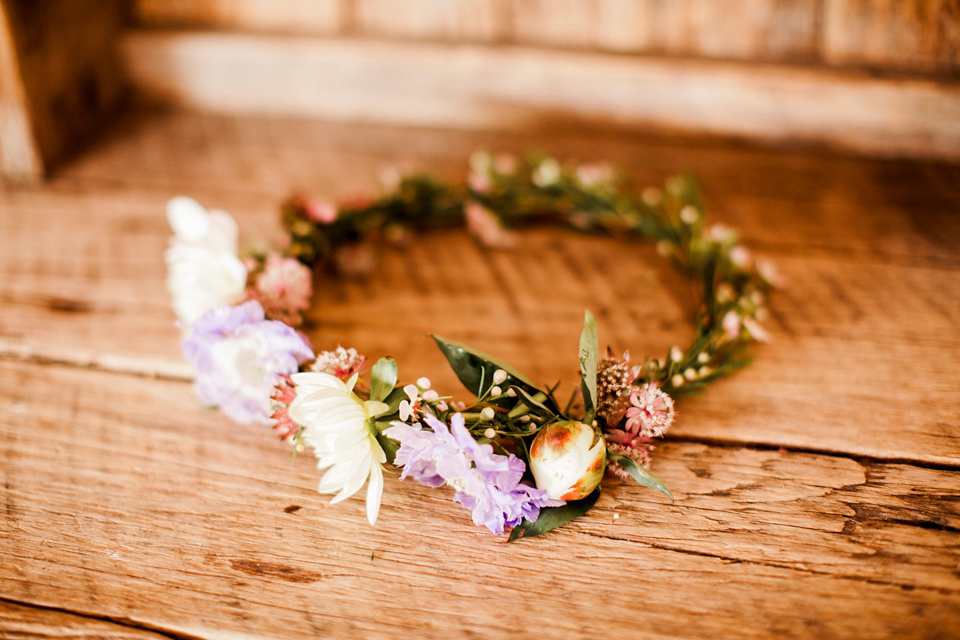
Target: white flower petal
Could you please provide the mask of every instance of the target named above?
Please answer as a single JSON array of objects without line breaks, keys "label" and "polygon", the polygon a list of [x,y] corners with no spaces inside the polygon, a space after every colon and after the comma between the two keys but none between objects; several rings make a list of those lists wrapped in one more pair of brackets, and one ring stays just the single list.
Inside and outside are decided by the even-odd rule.
[{"label": "white flower petal", "polygon": [[211,225],[209,215],[205,208],[192,198],[180,196],[171,199],[167,205],[167,219],[177,238],[189,242],[197,242],[209,235]]},{"label": "white flower petal", "polygon": [[379,462],[372,462],[366,496],[366,510],[367,518],[370,524],[374,525],[377,519],[380,508],[384,483],[383,482],[383,472]]}]

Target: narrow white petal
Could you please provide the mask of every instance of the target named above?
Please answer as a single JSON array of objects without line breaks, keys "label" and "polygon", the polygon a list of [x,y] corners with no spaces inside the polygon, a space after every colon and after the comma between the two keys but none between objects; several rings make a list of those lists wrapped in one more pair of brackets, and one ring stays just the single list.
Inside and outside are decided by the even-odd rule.
[{"label": "narrow white petal", "polygon": [[359,464],[352,469],[350,477],[344,483],[341,492],[331,500],[331,505],[339,502],[351,496],[361,488],[366,480],[370,470],[368,459],[365,464]]},{"label": "narrow white petal", "polygon": [[383,489],[383,472],[380,463],[374,461],[371,465],[369,480],[367,488],[366,501],[366,510],[367,518],[370,524],[374,525],[377,519],[379,513]]}]

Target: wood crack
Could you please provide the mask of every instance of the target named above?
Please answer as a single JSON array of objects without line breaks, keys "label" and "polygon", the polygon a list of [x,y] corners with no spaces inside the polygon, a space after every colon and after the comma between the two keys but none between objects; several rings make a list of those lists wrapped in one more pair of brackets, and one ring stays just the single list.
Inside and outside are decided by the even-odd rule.
[{"label": "wood crack", "polygon": [[921,590],[948,596],[960,594],[960,590],[926,586],[903,582],[882,580],[874,578],[816,570],[806,566],[798,566],[798,563],[779,563],[740,558],[691,549],[678,548],[655,542],[631,540],[623,537],[589,531],[582,532],[590,536],[634,544],[641,544],[658,550],[718,560],[731,564],[742,564],[790,570],[813,575],[845,580],[851,580],[863,583],[889,587],[895,587],[905,590]]},{"label": "wood crack", "polygon": [[169,638],[175,640],[207,640],[202,636],[189,634],[160,627],[125,617],[121,617],[78,611],[70,608],[44,605],[24,601],[0,595],[0,602],[43,611],[62,613],[90,620],[95,620],[107,622],[130,629],[155,634],[160,637]]}]

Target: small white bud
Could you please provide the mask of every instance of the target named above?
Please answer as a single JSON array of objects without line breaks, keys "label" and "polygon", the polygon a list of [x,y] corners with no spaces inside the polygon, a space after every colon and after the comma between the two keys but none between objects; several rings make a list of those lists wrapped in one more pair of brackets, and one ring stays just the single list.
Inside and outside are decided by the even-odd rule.
[{"label": "small white bud", "polygon": [[702,352],[698,355],[697,359],[701,364],[705,364],[709,361],[710,357],[706,352]]},{"label": "small white bud", "polygon": [[683,385],[684,381],[683,376],[679,374],[675,374],[671,379],[671,384],[675,387],[679,387]]},{"label": "small white bud", "polygon": [[616,520],[620,518],[620,517],[619,513],[614,513],[613,516],[613,520]]},{"label": "small white bud", "polygon": [[705,366],[703,366],[698,370],[698,374],[700,377],[704,377],[710,374],[711,371],[709,367]]},{"label": "small white bud", "polygon": [[485,407],[480,414],[480,420],[487,421],[492,420],[495,414],[493,407]]},{"label": "small white bud", "polygon": [[669,356],[671,361],[678,362],[683,358],[683,352],[679,346],[672,346],[669,352]]},{"label": "small white bud", "polygon": [[423,392],[422,397],[425,400],[430,401],[434,401],[438,399],[439,395],[437,391],[431,389]]},{"label": "small white bud", "polygon": [[659,189],[655,187],[647,187],[642,191],[641,197],[644,203],[651,207],[659,205],[661,203],[662,199],[661,193]]},{"label": "small white bud", "polygon": [[431,388],[431,381],[426,377],[420,377],[416,382],[417,385],[421,390],[425,390]]},{"label": "small white bud", "polygon": [[694,380],[697,376],[697,372],[692,368],[687,368],[683,373],[684,377],[689,380]]},{"label": "small white bud", "polygon": [[484,432],[484,436],[488,439],[493,439],[496,435],[496,431],[492,428],[487,428]]},{"label": "small white bud", "polygon": [[531,421],[531,417],[529,415],[525,415],[521,417],[520,420],[523,423],[527,423]]},{"label": "small white bud", "polygon": [[504,383],[507,378],[507,374],[505,370],[501,369],[497,369],[493,375],[493,383],[496,385],[500,385]]},{"label": "small white bud", "polygon": [[680,210],[679,216],[682,222],[689,225],[695,223],[699,217],[699,213],[692,205],[686,205]]},{"label": "small white bud", "polygon": [[512,387],[507,390],[506,395],[510,397],[516,397],[517,394],[514,388],[513,389]]},{"label": "small white bud", "polygon": [[502,395],[502,390],[499,386],[495,386],[490,389],[490,393],[491,397],[498,397]]}]

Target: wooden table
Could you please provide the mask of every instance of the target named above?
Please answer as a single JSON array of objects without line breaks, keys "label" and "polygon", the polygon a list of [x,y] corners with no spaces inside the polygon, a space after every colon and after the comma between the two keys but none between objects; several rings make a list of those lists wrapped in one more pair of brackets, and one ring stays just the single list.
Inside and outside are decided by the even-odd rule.
[{"label": "wooden table", "polygon": [[[527,135],[408,129],[173,113],[140,113],[40,187],[5,189],[0,197],[0,637],[196,638],[303,637],[612,637],[960,637],[960,167],[777,152],[720,143],[558,130]],[[653,469],[672,489],[676,499],[611,479],[593,512],[544,538],[510,544],[474,526],[449,493],[388,477],[377,527],[367,526],[360,498],[332,507],[314,490],[319,477],[308,454],[297,458],[265,428],[236,426],[221,414],[203,409],[192,394],[164,286],[165,201],[178,193],[233,212],[245,233],[276,234],[276,203],[296,186],[331,198],[375,189],[380,170],[428,168],[451,178],[464,175],[467,155],[477,147],[512,152],[541,147],[563,158],[613,161],[645,185],[687,168],[700,177],[713,218],[740,228],[748,246],[775,260],[790,286],[771,300],[773,343],[755,349],[756,364],[680,405],[677,424],[655,455]],[[577,383],[577,335],[584,307],[597,314],[602,342],[642,357],[690,340],[689,305],[680,282],[650,249],[553,230],[532,230],[512,252],[483,253],[460,231],[420,237],[406,250],[385,250],[371,279],[345,282],[319,276],[311,337],[318,348],[354,346],[369,356],[395,355],[404,380],[427,374],[441,390],[459,393],[455,379],[425,333],[432,330],[499,355],[541,382]]]}]

